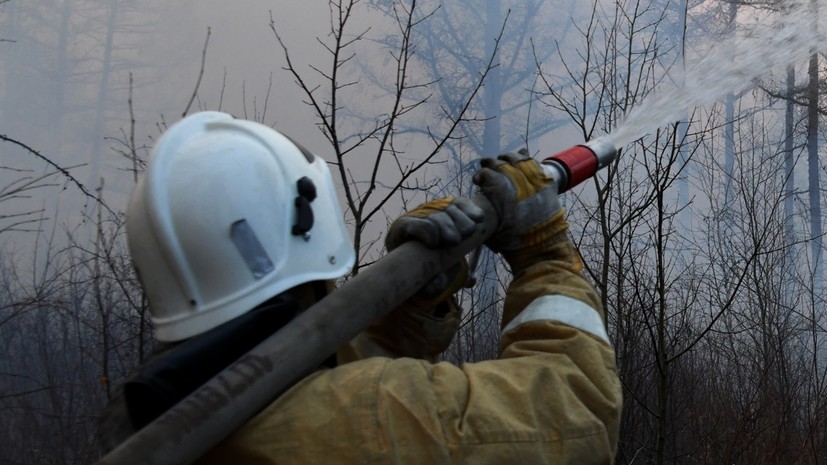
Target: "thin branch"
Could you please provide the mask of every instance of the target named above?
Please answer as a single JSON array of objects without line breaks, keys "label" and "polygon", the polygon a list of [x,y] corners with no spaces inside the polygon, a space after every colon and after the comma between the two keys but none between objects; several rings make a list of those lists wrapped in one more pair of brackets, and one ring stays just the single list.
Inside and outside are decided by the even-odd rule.
[{"label": "thin branch", "polygon": [[198,76],[193,93],[183,113],[182,114],[182,118],[187,115],[191,107],[197,96],[201,82],[205,69],[206,56],[209,40],[211,33],[211,29],[212,28],[208,27],[206,37],[202,51],[201,64],[200,70]]},{"label": "thin branch", "polygon": [[[796,105],[809,108],[809,102],[805,100],[795,98],[793,95],[798,92],[793,93],[792,95],[786,91],[782,92],[778,92],[771,89],[763,85],[756,86],[763,91],[768,95],[773,98],[778,99],[783,101],[787,101],[791,102]],[[817,105],[816,105],[815,109],[820,115],[827,116],[827,110],[824,109]]]},{"label": "thin branch", "polygon": [[407,179],[431,162],[431,161],[447,142],[452,139],[455,131],[463,121],[470,120],[464,116],[468,112],[475,97],[483,87],[486,78],[489,72],[497,66],[495,62],[500,43],[505,30],[508,17],[506,17],[500,30],[498,35],[495,39],[495,45],[487,63],[480,75],[476,85],[466,98],[462,107],[456,115],[450,115],[447,109],[443,110],[448,118],[452,123],[441,139],[437,140],[430,134],[432,139],[436,144],[431,153],[420,162],[414,165],[404,174],[395,188],[390,191],[363,219],[368,220],[382,208],[392,197],[396,192],[400,190]]},{"label": "thin branch", "polygon": [[133,107],[133,75],[130,71],[129,78],[128,107],[130,119],[129,152],[133,167],[133,180],[136,184],[138,181],[138,159],[135,144],[135,128],[136,122]]},{"label": "thin branch", "polygon": [[8,142],[18,146],[24,149],[36,157],[40,159],[57,170],[72,183],[87,197],[93,200],[105,208],[110,214],[115,215],[116,213],[108,207],[105,202],[98,197],[88,191],[85,186],[69,173],[69,171],[62,167],[29,146],[21,142],[0,133],[0,140]]}]

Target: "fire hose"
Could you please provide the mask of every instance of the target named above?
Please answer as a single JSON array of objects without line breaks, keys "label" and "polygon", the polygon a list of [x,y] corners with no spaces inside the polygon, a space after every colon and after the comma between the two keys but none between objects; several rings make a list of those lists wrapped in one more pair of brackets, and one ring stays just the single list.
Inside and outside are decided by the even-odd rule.
[{"label": "fire hose", "polygon": [[[245,423],[282,393],[314,370],[333,353],[382,316],[400,304],[424,286],[434,277],[482,245],[494,232],[498,224],[497,214],[490,202],[479,193],[473,200],[485,211],[485,217],[473,235],[454,247],[443,249],[429,249],[417,242],[405,243],[366,269],[298,316],[99,460],[96,465],[113,464],[182,465],[191,463]],[[554,178],[561,193],[588,179],[615,159],[617,150],[608,139],[597,139],[547,158],[542,164],[545,172]]]}]

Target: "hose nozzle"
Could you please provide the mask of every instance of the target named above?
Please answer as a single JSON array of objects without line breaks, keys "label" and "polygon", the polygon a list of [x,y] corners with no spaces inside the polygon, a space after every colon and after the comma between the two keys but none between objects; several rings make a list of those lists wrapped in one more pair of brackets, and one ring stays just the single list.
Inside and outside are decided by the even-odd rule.
[{"label": "hose nozzle", "polygon": [[562,193],[590,178],[598,171],[611,163],[617,155],[617,149],[612,141],[607,137],[601,137],[590,141],[584,144],[575,146],[545,159],[540,163],[546,174],[553,178],[558,185],[558,193]]}]

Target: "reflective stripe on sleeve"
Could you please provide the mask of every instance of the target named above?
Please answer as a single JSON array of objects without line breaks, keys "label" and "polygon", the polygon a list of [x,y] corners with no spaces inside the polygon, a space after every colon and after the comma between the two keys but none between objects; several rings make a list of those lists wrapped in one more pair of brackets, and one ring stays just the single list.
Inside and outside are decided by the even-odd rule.
[{"label": "reflective stripe on sleeve", "polygon": [[523,324],[538,321],[555,321],[587,332],[603,340],[610,345],[611,344],[602,319],[596,310],[583,302],[573,298],[561,295],[545,295],[536,299],[512,320],[502,331],[503,335]]}]

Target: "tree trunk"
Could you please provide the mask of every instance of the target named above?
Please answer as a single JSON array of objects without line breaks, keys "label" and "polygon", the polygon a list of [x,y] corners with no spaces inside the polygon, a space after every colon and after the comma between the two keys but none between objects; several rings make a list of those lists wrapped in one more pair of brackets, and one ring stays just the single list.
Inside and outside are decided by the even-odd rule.
[{"label": "tree trunk", "polygon": [[[823,398],[819,372],[823,363],[820,359],[822,354],[821,345],[823,338],[821,327],[823,316],[823,306],[821,302],[821,294],[823,286],[821,259],[822,253],[822,230],[820,204],[820,172],[818,130],[819,118],[819,98],[818,51],[813,49],[808,68],[807,107],[808,118],[807,125],[808,184],[810,211],[810,227],[813,240],[811,245],[813,276],[811,327],[812,335],[812,367],[814,376],[812,390],[810,430],[810,447],[817,464],[820,448],[820,404]],[[814,19],[818,17],[818,0],[811,0],[811,14]],[[813,22],[813,33],[817,32],[817,23]]]},{"label": "tree trunk", "polygon": [[724,168],[725,188],[725,205],[730,205],[732,198],[732,180],[734,175],[735,153],[735,126],[734,122],[735,116],[735,103],[736,99],[734,94],[731,92],[725,96],[725,119],[724,138],[725,164]]},{"label": "tree trunk", "polygon": [[56,50],[56,64],[54,86],[54,97],[55,107],[50,113],[50,128],[52,132],[55,147],[61,147],[62,129],[62,121],[65,112],[66,78],[69,74],[67,67],[68,61],[68,50],[70,18],[72,11],[71,0],[64,0],[61,9],[61,21],[58,36],[58,42]]},{"label": "tree trunk", "polygon": [[[486,79],[483,94],[484,115],[486,119],[484,125],[482,151],[481,156],[490,157],[500,154],[501,126],[502,75],[501,66],[496,66],[489,73]],[[497,37],[502,26],[503,18],[501,6],[501,0],[486,0],[486,15],[485,36],[486,40]],[[499,53],[497,53],[497,62],[499,59]]]},{"label": "tree trunk", "polygon": [[[725,179],[725,205],[730,205],[732,198],[732,180],[734,175],[735,153],[735,126],[734,122],[735,116],[735,107],[736,98],[733,92],[729,92],[725,97],[725,120],[724,135],[725,157],[725,171],[724,175]],[[736,21],[738,6],[738,2],[733,2],[729,4],[727,33],[734,35],[736,26]]]},{"label": "tree trunk", "polygon": [[821,253],[822,243],[822,233],[820,203],[820,173],[818,133],[818,101],[819,97],[818,68],[818,56],[815,52],[810,59],[808,71],[809,81],[807,90],[808,100],[807,142],[808,164],[808,180],[811,234],[813,239],[811,246],[814,274],[814,283],[816,292],[822,287]]},{"label": "tree trunk", "polygon": [[[666,340],[667,322],[666,259],[666,237],[668,233],[664,230],[667,226],[666,219],[664,192],[659,185],[657,195],[658,220],[656,233],[657,247],[657,283],[658,315],[656,323],[655,334],[657,373],[657,390],[655,454],[655,465],[662,465],[664,461],[667,433],[667,421],[669,398],[670,394],[668,356],[666,352],[668,349]],[[674,144],[680,143],[675,139]],[[679,131],[676,126],[675,131]]]},{"label": "tree trunk", "polygon": [[[484,342],[498,339],[499,333],[498,314],[493,311],[500,294],[499,284],[496,279],[484,279],[496,277],[497,261],[489,250],[483,250],[484,257],[481,257],[477,273],[482,279],[475,290],[476,296],[476,307],[489,310],[475,314],[472,330],[474,343],[470,346],[471,360],[475,361],[490,358],[492,353]],[[501,109],[503,89],[501,66],[496,66],[488,72],[482,92],[483,108],[485,120],[482,137],[482,151],[479,155],[485,157],[494,157],[501,153]],[[498,36],[504,20],[500,0],[486,0],[485,33],[485,40],[493,39]],[[500,54],[496,51],[495,65],[499,60]]]},{"label": "tree trunk", "polygon": [[89,184],[93,185],[99,181],[101,168],[101,149],[103,138],[104,124],[106,120],[106,112],[108,104],[109,87],[114,33],[118,16],[119,4],[119,0],[112,0],[109,4],[109,14],[108,14],[104,53],[102,61],[101,76],[98,90],[98,94],[93,135],[93,143],[91,152]]},{"label": "tree trunk", "polygon": [[[686,0],[679,0],[676,5],[676,10],[678,21],[676,26],[680,44],[679,51],[679,70],[681,82],[683,81],[686,68],[686,59],[685,55],[686,43],[686,22],[688,11],[688,5]],[[689,205],[691,197],[688,180],[687,170],[684,170],[677,178],[678,194],[678,205],[682,206],[678,219],[679,224],[686,229],[691,228],[692,221],[691,214],[691,208],[682,208]],[[687,134],[689,121],[684,121],[677,124],[676,129],[678,136],[676,140],[679,164],[682,166],[687,163],[687,155],[682,146]]]},{"label": "tree trunk", "polygon": [[[11,132],[8,119],[11,119],[7,109],[13,108],[17,108],[17,101],[23,97],[13,90],[19,88],[20,76],[21,72],[9,72],[22,63],[20,48],[13,43],[3,43],[5,59],[2,61],[4,69],[1,85],[0,96],[3,105],[0,109],[0,122],[6,129],[4,130]],[[0,38],[8,40],[15,40],[19,33],[19,26],[18,22],[20,5],[12,2],[4,6],[6,13],[6,18],[5,22],[1,23],[3,34]]]},{"label": "tree trunk", "polygon": [[[791,65],[787,67],[787,78],[786,82],[787,92],[787,96],[785,112],[785,140],[784,149],[785,153],[784,194],[784,216],[786,228],[786,238],[785,243],[787,247],[787,263],[791,265],[794,261],[795,226],[793,220],[794,213],[795,177],[795,161],[794,157],[795,137],[795,125],[794,121],[795,109],[795,67]],[[786,277],[792,281],[793,276]]]}]

